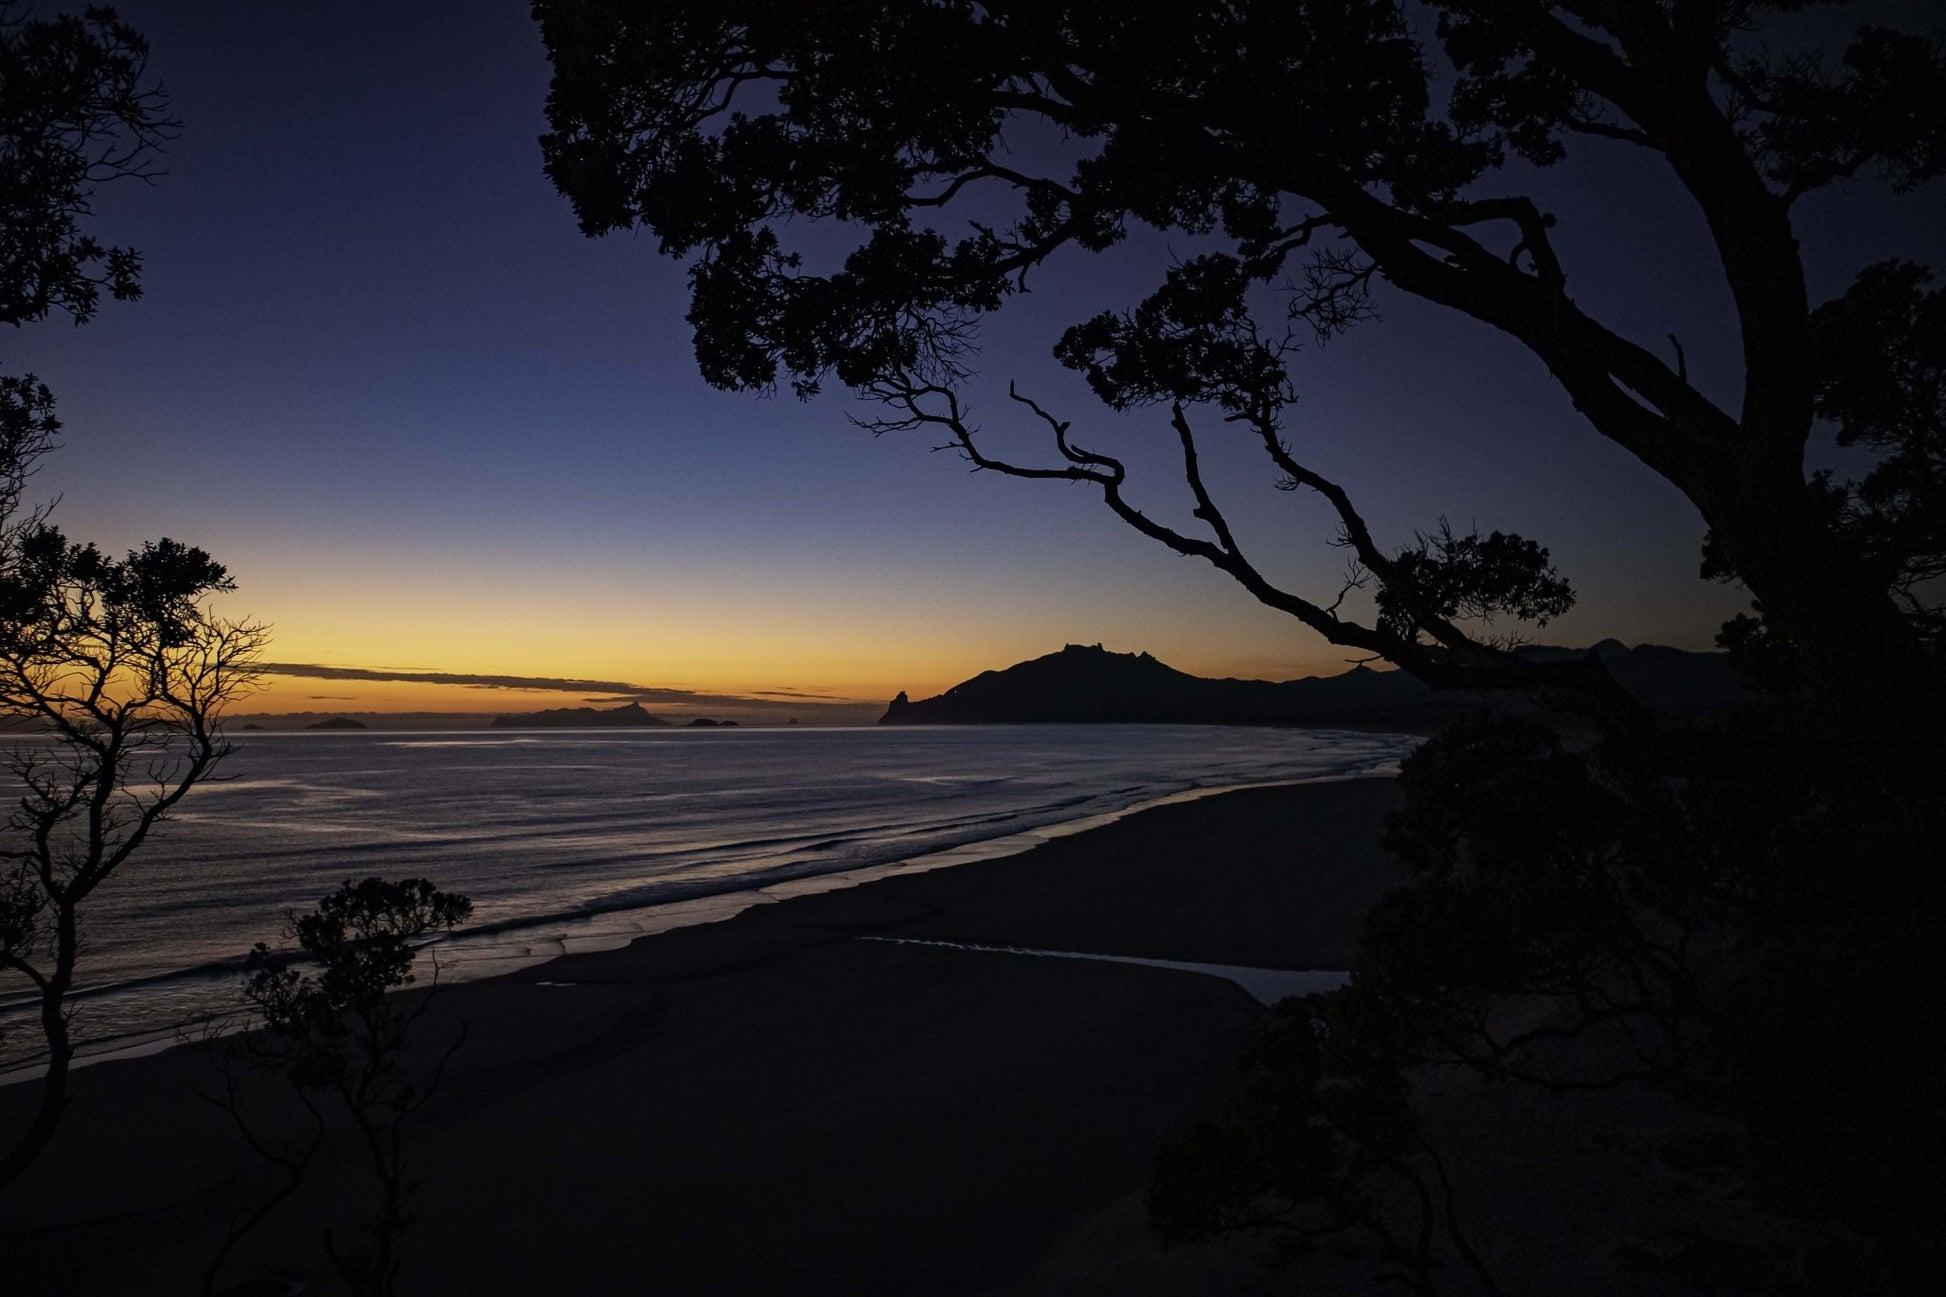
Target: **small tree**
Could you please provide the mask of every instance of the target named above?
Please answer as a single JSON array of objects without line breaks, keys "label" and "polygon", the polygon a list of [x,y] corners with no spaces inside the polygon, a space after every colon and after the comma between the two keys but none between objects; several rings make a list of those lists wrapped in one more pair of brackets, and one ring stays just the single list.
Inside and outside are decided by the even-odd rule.
[{"label": "small tree", "polygon": [[447,1061],[464,1040],[464,1032],[438,1056],[423,1080],[416,1080],[405,1053],[412,1028],[431,1002],[428,996],[409,1006],[388,993],[414,984],[415,940],[463,925],[473,909],[468,897],[440,891],[425,879],[386,880],[371,876],[355,884],[348,880],[307,915],[291,915],[284,931],[302,951],[302,963],[293,963],[260,942],[253,950],[245,998],[265,1029],[242,1038],[239,1052],[245,1060],[282,1070],[313,1122],[313,1138],[296,1158],[273,1154],[245,1120],[234,1083],[222,1100],[251,1144],[285,1172],[281,1191],[236,1224],[205,1278],[210,1290],[230,1250],[270,1209],[296,1189],[322,1139],[325,1119],[316,1096],[333,1100],[353,1124],[381,1194],[379,1209],[365,1225],[367,1246],[343,1249],[328,1230],[324,1247],[352,1292],[376,1297],[396,1291],[400,1238],[409,1225],[406,1124],[433,1094]]},{"label": "small tree", "polygon": [[0,843],[0,978],[24,980],[35,991],[48,1060],[36,1117],[0,1160],[0,1186],[12,1181],[49,1142],[65,1104],[74,1046],[68,997],[75,987],[87,899],[137,853],[157,825],[230,749],[218,722],[225,704],[252,686],[263,628],[213,619],[202,601],[231,584],[223,568],[202,551],[164,539],[116,561],[38,522],[16,538],[0,564],[0,714],[31,721],[42,736],[17,741],[3,761],[21,790]]}]

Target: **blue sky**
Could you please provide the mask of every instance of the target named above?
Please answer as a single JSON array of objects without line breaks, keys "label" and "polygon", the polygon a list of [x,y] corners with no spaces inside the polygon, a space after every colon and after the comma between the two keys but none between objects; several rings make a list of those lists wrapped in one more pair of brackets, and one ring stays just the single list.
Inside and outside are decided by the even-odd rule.
[{"label": "blue sky", "polygon": [[[144,250],[146,296],[76,329],[51,321],[6,338],[0,362],[41,374],[61,399],[67,441],[36,480],[70,533],[121,548],[162,533],[203,545],[232,567],[241,588],[225,609],[274,623],[273,660],[334,666],[605,680],[715,692],[791,689],[866,699],[933,692],[969,674],[1080,641],[1149,652],[1193,672],[1283,677],[1340,670],[1346,655],[1253,603],[1223,577],[1129,533],[1083,490],[976,475],[921,440],[868,437],[846,421],[859,408],[837,390],[811,403],[709,391],[693,370],[682,271],[641,238],[585,240],[539,168],[548,62],[523,3],[280,5],[205,2],[118,6],[144,32],[184,125],[156,185],[116,184],[98,198],[100,235]],[[1701,525],[1675,492],[1582,425],[1532,357],[1482,328],[1387,294],[1383,322],[1297,359],[1296,444],[1348,484],[1391,542],[1439,519],[1527,533],[1550,547],[1583,603],[1543,638],[1584,644],[1607,635],[1703,648],[1740,596],[1695,580]],[[1578,300],[1653,347],[1675,332],[1706,389],[1733,403],[1737,358],[1724,295],[1689,206],[1645,159],[1596,143],[1552,173],[1512,178],[1562,215],[1558,238]],[[1075,421],[1077,438],[1131,454],[1138,502],[1187,521],[1155,412],[1114,419],[1046,355],[1061,325],[1102,307],[1133,305],[1184,246],[1151,233],[1102,258],[1052,266],[1033,294],[989,324],[972,400],[1003,447],[1014,423],[1001,396],[1010,377]],[[1807,202],[1801,224],[1816,297],[1838,292],[1859,265],[1891,254],[1944,263],[1940,186],[1901,200],[1863,183]],[[1260,461],[1219,455],[1211,473],[1246,541],[1273,572],[1328,596],[1340,563],[1319,510],[1275,491]],[[265,695],[271,709],[526,706],[520,692],[380,691],[291,677]]]}]

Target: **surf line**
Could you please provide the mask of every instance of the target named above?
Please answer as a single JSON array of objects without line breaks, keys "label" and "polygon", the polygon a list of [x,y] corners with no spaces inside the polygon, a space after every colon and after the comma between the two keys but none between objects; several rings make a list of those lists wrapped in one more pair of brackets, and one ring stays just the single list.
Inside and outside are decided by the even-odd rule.
[{"label": "surf line", "polygon": [[859,939],[892,944],[916,945],[988,953],[998,953],[1038,957],[1074,959],[1138,965],[1219,977],[1233,982],[1266,1006],[1288,997],[1337,990],[1350,980],[1347,971],[1269,969],[1211,963],[1178,961],[1152,958],[968,943],[932,939],[867,936]]}]

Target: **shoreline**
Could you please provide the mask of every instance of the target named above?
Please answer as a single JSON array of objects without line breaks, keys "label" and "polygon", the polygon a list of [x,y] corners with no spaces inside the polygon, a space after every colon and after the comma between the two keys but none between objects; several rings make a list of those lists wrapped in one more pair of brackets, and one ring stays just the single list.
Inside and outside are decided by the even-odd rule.
[{"label": "shoreline", "polygon": [[[1233,982],[1111,958],[1291,969],[1346,968],[1363,909],[1399,875],[1375,845],[1378,824],[1398,799],[1395,780],[1371,778],[1239,791],[1155,809],[1018,854],[752,906],[738,916],[442,990],[415,1031],[437,1043],[467,1024],[468,1038],[412,1132],[415,1216],[403,1282],[421,1294],[663,1290],[703,1297],[753,1292],[1115,1293],[1236,1292],[1255,1267],[1246,1251],[1161,1252],[1148,1240],[1139,1205],[1156,1144],[1197,1113],[1263,1008]],[[266,1175],[222,1113],[192,1093],[211,1086],[211,1062],[192,1049],[84,1068],[56,1142],[0,1204],[0,1240],[23,1283],[44,1294],[181,1291],[207,1262],[233,1212],[258,1198]],[[226,1280],[272,1275],[333,1292],[318,1230],[354,1231],[371,1197],[354,1138],[336,1131],[300,1193],[245,1242]],[[279,1078],[251,1075],[244,1093],[259,1121],[275,1122],[289,1100]],[[0,1128],[16,1129],[30,1091],[0,1088]],[[1028,948],[1094,958],[1032,958],[958,946]]]},{"label": "shoreline", "polygon": [[[637,940],[673,930],[727,921],[757,906],[869,885],[887,879],[1013,857],[1061,839],[1103,828],[1149,811],[1244,791],[1396,778],[1398,762],[1392,759],[1358,771],[1245,784],[1211,785],[1159,795],[1110,812],[1097,812],[901,859],[786,878],[757,887],[734,886],[662,902],[573,914],[507,920],[426,943],[420,949],[459,956],[441,969],[441,986],[453,987],[511,975],[569,956],[623,949]],[[70,1070],[110,1062],[154,1056],[210,1029],[225,1017],[213,1014],[159,1027],[98,1038],[80,1045]],[[241,974],[240,964],[234,975],[217,968],[181,969],[132,982],[83,989],[70,997],[77,1004],[135,986],[199,977],[212,981]],[[37,1057],[0,1065],[0,1089],[43,1075],[46,1064]],[[520,938],[540,928],[562,929],[542,951]],[[219,1036],[250,1029],[250,1023],[242,1022],[215,1031]]]}]

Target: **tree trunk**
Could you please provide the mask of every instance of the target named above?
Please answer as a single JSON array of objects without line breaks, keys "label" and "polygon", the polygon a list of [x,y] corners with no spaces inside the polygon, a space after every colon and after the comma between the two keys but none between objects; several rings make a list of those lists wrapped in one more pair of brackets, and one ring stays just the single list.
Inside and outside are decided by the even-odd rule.
[{"label": "tree trunk", "polygon": [[0,1190],[12,1183],[31,1165],[52,1139],[68,1100],[68,1081],[74,1050],[67,1023],[65,1000],[71,985],[79,938],[72,909],[64,905],[56,916],[58,949],[55,972],[41,992],[41,1024],[48,1047],[47,1070],[42,1080],[39,1105],[29,1125],[10,1150],[0,1157]]}]

